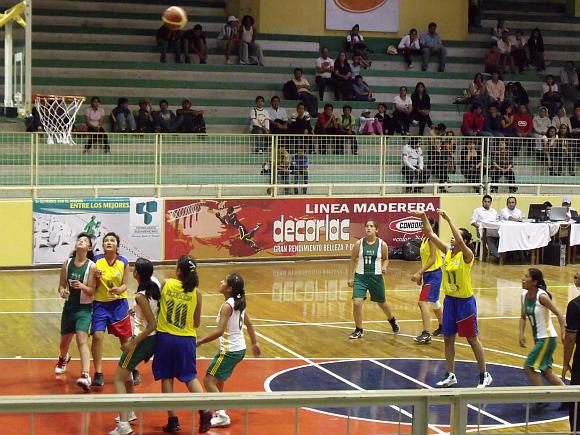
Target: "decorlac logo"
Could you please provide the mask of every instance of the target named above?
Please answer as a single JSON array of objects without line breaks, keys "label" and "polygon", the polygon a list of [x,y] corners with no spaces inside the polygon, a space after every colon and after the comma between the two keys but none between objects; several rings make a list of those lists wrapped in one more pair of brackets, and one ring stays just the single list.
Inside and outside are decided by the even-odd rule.
[{"label": "decorlac logo", "polygon": [[408,234],[412,234],[417,233],[422,231],[422,222],[420,218],[408,216],[403,218],[390,222],[389,227],[392,231]]},{"label": "decorlac logo", "polygon": [[156,213],[158,210],[157,201],[150,201],[146,202],[141,202],[136,204],[136,213],[139,215],[143,215],[143,220],[146,225],[152,224],[153,218],[153,213]]}]

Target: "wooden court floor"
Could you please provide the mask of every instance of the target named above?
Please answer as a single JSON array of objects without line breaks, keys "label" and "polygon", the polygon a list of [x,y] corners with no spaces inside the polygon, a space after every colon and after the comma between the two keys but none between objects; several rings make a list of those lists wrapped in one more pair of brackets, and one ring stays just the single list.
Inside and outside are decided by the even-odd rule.
[{"label": "wooden court floor", "polygon": [[[395,336],[379,308],[367,301],[364,309],[365,337],[355,341],[347,339],[353,328],[351,309],[351,291],[347,285],[347,260],[311,261],[285,263],[200,265],[200,285],[203,295],[203,321],[198,336],[206,335],[215,322],[215,317],[223,298],[217,291],[219,281],[230,272],[239,272],[246,279],[248,312],[255,324],[263,356],[258,360],[248,358],[225,387],[230,391],[263,391],[267,389],[334,389],[332,384],[301,387],[301,382],[312,374],[300,371],[324,360],[353,382],[369,380],[360,373],[373,371],[367,366],[389,365],[393,360],[419,361],[422,367],[419,381],[426,387],[434,384],[442,374],[443,342],[436,339],[428,346],[416,345],[412,338],[421,333],[420,315],[416,304],[419,287],[409,280],[419,263],[391,261],[386,279],[387,299],[401,325],[401,332]],[[63,301],[57,296],[58,270],[34,271],[0,271],[0,394],[61,394],[78,392],[74,382],[79,370],[79,361],[73,361],[66,376],[55,380],[53,368],[58,351],[60,315]],[[492,375],[502,385],[510,385],[510,377],[519,370],[529,349],[519,348],[518,339],[521,280],[528,266],[476,263],[472,275],[479,312],[479,329]],[[565,312],[567,301],[578,295],[572,279],[577,266],[541,266],[557,306]],[[345,421],[340,412],[327,414],[300,410],[300,433],[344,433]],[[250,415],[250,433],[274,433],[270,425],[273,418],[278,424],[277,435],[293,432],[294,412],[269,411],[263,412],[252,411]],[[113,392],[111,381],[120,352],[117,340],[109,336],[105,343],[105,356],[111,360],[105,364],[106,393]],[[350,433],[391,433],[387,416],[375,424],[373,418],[362,418],[354,423]],[[60,421],[74,420],[73,429],[55,428],[53,418],[38,419],[35,424],[38,433],[80,433],[80,418],[69,416]],[[28,430],[28,417],[0,416],[1,433],[22,433]],[[91,416],[90,433],[105,433],[113,428],[111,413]],[[529,426],[530,432],[566,431],[568,422],[561,419]],[[198,349],[200,375],[217,349],[217,341]],[[149,364],[141,367],[145,383],[136,389],[140,392],[159,392],[161,387],[153,382]],[[144,422],[144,433],[158,433],[165,416],[161,413],[152,413]],[[211,430],[216,434],[242,434],[243,413],[234,411],[232,428]],[[473,355],[465,342],[458,339],[457,360],[473,361]],[[473,365],[472,370],[459,383],[464,386],[476,386],[477,368]],[[408,388],[403,384],[389,384],[392,379],[380,373],[382,388]],[[156,268],[157,277],[170,277],[174,271],[172,266]],[[555,372],[560,373],[563,346],[559,345],[555,355]],[[494,432],[519,432],[521,428],[505,428]],[[131,278],[129,293],[134,294],[136,284]],[[187,415],[183,419],[186,432],[190,430]],[[339,360],[358,359],[351,366]],[[72,358],[78,355],[73,344]],[[528,343],[532,342],[528,326]]]}]

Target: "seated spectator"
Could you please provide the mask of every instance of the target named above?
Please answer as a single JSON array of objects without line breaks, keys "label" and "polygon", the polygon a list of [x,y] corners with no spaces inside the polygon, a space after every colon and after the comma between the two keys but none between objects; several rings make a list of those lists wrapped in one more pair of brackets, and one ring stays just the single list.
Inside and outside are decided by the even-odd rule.
[{"label": "seated spectator", "polygon": [[200,61],[200,64],[207,64],[207,48],[206,37],[200,24],[196,24],[191,30],[185,32],[182,37],[183,50],[185,59],[185,63],[191,63],[191,54],[197,55]]},{"label": "seated spectator", "polygon": [[568,131],[572,131],[571,123],[570,119],[567,115],[565,107],[561,107],[558,111],[556,115],[552,119],[552,126],[554,126],[558,130],[561,124],[566,124],[568,127]]},{"label": "seated spectator", "polygon": [[187,98],[182,101],[182,108],[176,111],[176,118],[174,122],[173,129],[174,132],[189,133],[206,133],[206,127],[205,120],[203,116],[204,112],[201,110],[196,110],[191,107],[191,101]]},{"label": "seated spectator", "polygon": [[573,61],[567,61],[565,68],[562,69],[560,73],[560,87],[561,93],[563,97],[575,103],[578,97],[578,87],[579,83],[578,76],[575,65]]},{"label": "seated spectator", "polygon": [[352,86],[352,94],[353,100],[360,101],[374,102],[375,100],[369,87],[367,83],[363,79],[362,75],[356,75],[354,83]]},{"label": "seated spectator", "polygon": [[229,16],[226,23],[222,27],[218,36],[218,40],[223,40],[225,47],[225,63],[229,65],[233,65],[234,63],[230,58],[233,52],[236,52],[241,42],[239,35],[239,22],[235,16]]},{"label": "seated spectator", "polygon": [[477,104],[473,104],[469,112],[464,113],[463,117],[463,121],[461,127],[461,131],[464,136],[489,136],[492,135],[484,131],[485,124],[485,120],[483,114],[483,109],[481,105]]},{"label": "seated spectator", "polygon": [[[449,129],[445,133],[445,138],[444,142],[443,142],[446,148],[450,151],[452,155],[455,155],[456,146],[456,142],[455,135],[454,131]],[[444,127],[444,124],[439,124],[439,126],[443,125]]]},{"label": "seated spectator", "polygon": [[505,19],[499,19],[498,18],[497,23],[495,27],[491,29],[491,37],[490,39],[492,44],[497,44],[499,40],[501,40],[504,31],[507,31],[509,34],[509,30],[506,26],[505,23]]},{"label": "seated spectator", "polygon": [[270,124],[270,132],[273,134],[284,134],[288,133],[289,124],[288,123],[288,116],[286,110],[282,107],[280,107],[280,98],[277,96],[273,96],[271,99],[271,107],[267,109],[269,114]]},{"label": "seated spectator", "polygon": [[[352,154],[357,154],[357,143],[356,138],[353,137],[356,135],[356,121],[352,114],[352,107],[349,105],[345,105],[343,108],[343,114],[339,117],[337,121],[341,134],[348,136],[353,136],[350,138],[351,150]],[[344,154],[344,142],[336,140],[334,153],[339,154]]]},{"label": "seated spectator", "polygon": [[383,135],[383,128],[381,123],[376,117],[372,117],[370,109],[363,109],[359,122],[359,133],[363,135]]},{"label": "seated spectator", "polygon": [[99,97],[91,97],[90,106],[85,113],[85,121],[87,129],[87,132],[96,133],[88,136],[88,139],[83,152],[85,153],[89,152],[93,145],[102,147],[105,152],[109,152],[110,148],[108,142],[108,138],[103,127],[103,125],[105,118],[105,111],[101,106]]},{"label": "seated spectator", "polygon": [[396,133],[400,134],[402,131],[400,124],[391,117],[387,112],[386,103],[379,103],[377,108],[378,112],[375,114],[375,118],[381,123],[382,129],[384,134],[392,135]]},{"label": "seated spectator", "polygon": [[[276,164],[277,184],[288,185],[290,181],[291,167],[291,162],[290,155],[284,146],[279,145],[278,148]],[[288,187],[284,187],[284,194],[287,195],[291,193],[291,189]]]},{"label": "seated spectator", "polygon": [[552,121],[548,115],[548,111],[546,107],[542,106],[539,109],[538,113],[533,119],[533,135],[538,138],[545,137],[547,133],[548,128],[552,126]]},{"label": "seated spectator", "polygon": [[512,44],[509,35],[508,31],[504,30],[502,34],[500,39],[497,41],[497,45],[500,52],[500,61],[501,69],[504,73],[508,73],[508,67],[511,72],[515,74],[515,69],[512,54]]},{"label": "seated spectator", "polygon": [[505,83],[501,80],[498,72],[494,71],[491,75],[491,79],[486,81],[486,87],[487,95],[490,99],[490,104],[493,103],[500,104],[504,101],[505,97]]},{"label": "seated spectator", "polygon": [[486,53],[484,57],[484,72],[488,74],[492,74],[495,72],[499,72],[501,68],[501,53],[499,49],[496,44],[493,44]]},{"label": "seated spectator", "polygon": [[412,102],[411,98],[407,94],[407,86],[401,86],[399,95],[395,96],[393,101],[394,105],[393,118],[398,122],[404,135],[409,133],[410,125],[413,119],[413,109]]},{"label": "seated spectator", "polygon": [[442,73],[445,69],[447,50],[443,45],[440,37],[436,32],[437,27],[436,23],[433,22],[429,24],[427,32],[423,32],[420,37],[420,42],[422,54],[422,71],[427,71],[429,58],[433,54],[438,55],[439,64],[438,71]]},{"label": "seated spectator", "polygon": [[547,75],[545,82],[542,87],[543,91],[543,95],[541,100],[541,104],[547,107],[550,117],[553,117],[557,112],[559,108],[563,106],[563,102],[561,97],[559,91],[558,85],[556,84],[552,75]]},{"label": "seated spectator", "polygon": [[176,63],[181,63],[181,31],[179,30],[174,31],[170,30],[164,25],[163,25],[158,29],[156,37],[157,45],[160,51],[160,63],[167,63],[167,52],[170,51],[174,53]]},{"label": "seated spectator", "polygon": [[369,55],[372,51],[368,49],[363,36],[360,32],[359,24],[355,24],[352,28],[350,33],[346,37],[345,50],[360,55],[362,64],[365,69],[369,68],[372,63],[367,59],[369,59]]},{"label": "seated spectator", "polygon": [[303,70],[300,68],[295,68],[294,72],[294,76],[292,80],[296,87],[298,98],[303,101],[309,113],[313,113],[313,116],[318,116],[318,100],[315,95],[310,93],[310,84],[307,79],[303,78]]},{"label": "seated spectator", "polygon": [[[434,140],[432,140],[427,150],[426,156],[427,164],[427,173],[434,178],[441,184],[445,184],[449,183],[449,173],[454,169],[453,150],[447,147],[442,138],[445,134],[446,127],[444,124],[440,124],[432,131],[436,131],[438,135]],[[439,192],[447,192],[446,187],[440,187]]]},{"label": "seated spectator", "polygon": [[540,158],[544,157],[548,168],[549,175],[556,175],[557,170],[556,165],[559,160],[558,150],[559,144],[558,142],[557,129],[553,126],[547,129],[546,139],[542,141],[543,145],[543,155],[540,156]]},{"label": "seated spectator", "polygon": [[[333,112],[333,104],[327,103],[324,107],[324,111],[319,114],[316,125],[314,130],[315,134],[322,135],[335,135],[342,134],[337,120]],[[328,145],[324,139],[319,144],[318,154],[328,154]]]},{"label": "seated spectator", "polygon": [[[312,135],[313,131],[311,124],[311,118],[305,107],[303,102],[297,104],[296,112],[291,116],[288,131],[289,134],[294,135]],[[295,137],[291,137],[289,140],[293,146],[292,149],[296,149],[300,147],[306,148],[307,152],[310,154],[314,153],[313,144],[312,140],[309,138],[304,139]]]},{"label": "seated spectator", "polygon": [[319,93],[319,100],[323,102],[325,89],[327,84],[334,85],[334,82],[332,78],[332,74],[334,71],[334,60],[329,57],[329,49],[326,47],[321,47],[321,55],[316,61],[316,74],[315,81],[318,87]]},{"label": "seated spectator", "polygon": [[521,210],[517,208],[517,199],[513,196],[507,197],[506,206],[500,212],[500,221],[506,221],[523,222],[523,214]]},{"label": "seated spectator", "polygon": [[566,175],[567,170],[570,176],[576,176],[576,171],[577,159],[575,145],[571,139],[571,136],[566,124],[561,124],[561,125],[558,131],[558,152],[557,150],[558,158],[554,164],[555,168],[555,175]]},{"label": "seated spectator", "polygon": [[487,114],[485,117],[484,131],[491,136],[496,137],[504,137],[501,124],[502,117],[498,110],[497,106],[494,104],[488,107]]},{"label": "seated spectator", "polygon": [[520,105],[524,105],[528,106],[529,102],[529,98],[527,92],[523,87],[520,82],[509,82],[506,86],[505,97],[505,101],[512,105],[512,108],[515,112]]},{"label": "seated spectator", "polygon": [[409,32],[409,34],[404,36],[399,43],[398,48],[398,53],[403,54],[405,63],[406,63],[408,69],[413,69],[412,60],[412,55],[416,55],[421,54],[421,48],[418,36],[417,30],[413,28]]},{"label": "seated spectator", "polygon": [[136,131],[140,133],[149,133],[153,132],[153,127],[154,123],[153,121],[151,105],[149,101],[143,99],[139,101],[139,109],[134,112],[134,117],[136,121]]},{"label": "seated spectator", "polygon": [[509,104],[502,105],[501,118],[500,122],[501,124],[501,132],[505,135],[503,136],[512,137],[515,135],[514,128],[514,115],[512,106]]},{"label": "seated spectator", "polygon": [[[264,107],[264,97],[258,95],[255,100],[255,106],[250,113],[250,133],[253,134],[264,135],[270,133],[270,117],[268,112]],[[260,137],[255,143],[255,152],[262,153],[266,150],[267,145],[269,142],[266,138]]]},{"label": "seated spectator", "polygon": [[571,133],[571,137],[576,138],[580,138],[580,104],[577,103],[574,108],[574,115],[571,119],[570,117]]},{"label": "seated spectator", "polygon": [[[481,226],[481,222],[496,222],[498,217],[497,211],[491,207],[492,201],[492,197],[489,195],[484,195],[482,201],[482,206],[475,209],[472,216],[471,223],[472,226],[477,229],[479,237],[483,239],[483,232]],[[499,237],[495,237],[487,236],[485,241],[489,250],[489,254],[495,258],[499,258],[498,249]]]},{"label": "seated spectator", "polygon": [[529,55],[530,63],[535,66],[538,74],[543,74],[545,71],[544,43],[540,30],[537,27],[531,31],[531,35],[527,43]]},{"label": "seated spectator", "polygon": [[336,101],[350,99],[352,92],[351,85],[352,73],[346,56],[346,52],[342,51],[338,53],[338,57],[334,63],[334,68],[332,76],[334,87],[334,96]]},{"label": "seated spectator", "polygon": [[488,104],[487,91],[482,74],[478,72],[475,74],[474,79],[470,84],[468,90],[468,98],[467,102],[472,104],[475,103],[481,104],[485,108]]},{"label": "seated spectator", "polygon": [[152,113],[153,118],[154,122],[154,131],[157,133],[169,133],[173,132],[173,126],[176,116],[174,112],[169,109],[169,105],[167,100],[163,99],[159,103],[160,110]]},{"label": "seated spectator", "polygon": [[360,54],[356,53],[352,55],[352,60],[348,61],[350,66],[353,79],[358,75],[361,75],[361,70],[364,69],[364,68],[361,62],[361,58]]},{"label": "seated spectator", "polygon": [[[463,174],[467,183],[472,184],[481,184],[481,168],[482,164],[481,157],[481,152],[479,151],[477,141],[469,139],[465,146],[461,149],[460,156],[460,160],[459,164],[461,173]],[[479,192],[479,186],[473,186],[475,193]]]},{"label": "seated spectator", "polygon": [[[511,194],[517,192],[518,188],[515,184],[515,176],[513,168],[513,157],[505,140],[500,140],[497,148],[491,155],[491,161],[490,176],[492,184],[499,183],[503,177],[508,185],[509,183],[509,190]],[[498,187],[493,185],[490,190],[493,192],[498,192]]]},{"label": "seated spectator", "polygon": [[249,15],[245,15],[242,20],[238,33],[239,33],[241,42],[240,43],[239,57],[240,64],[244,65],[251,64],[257,64],[260,66],[264,66],[264,59],[261,46],[256,41],[257,31],[253,17]]},{"label": "seated spectator", "polygon": [[514,119],[513,123],[514,131],[516,137],[533,137],[533,120],[532,116],[528,112],[526,105],[520,105],[518,108],[518,112],[514,115]]},{"label": "seated spectator", "polygon": [[299,147],[297,153],[292,156],[291,165],[291,172],[293,175],[295,187],[294,190],[294,194],[299,194],[299,192],[303,195],[307,194],[307,186],[298,187],[298,185],[304,185],[308,184],[308,173],[309,163],[308,156],[305,151],[304,147]]},{"label": "seated spectator", "polygon": [[518,71],[520,74],[524,72],[529,65],[529,61],[526,49],[527,40],[524,36],[522,31],[518,30],[516,33],[515,40],[512,44],[512,55],[514,62],[518,67]]},{"label": "seated spectator", "polygon": [[431,129],[433,124],[430,115],[431,105],[430,98],[423,82],[418,82],[416,85],[415,90],[411,96],[412,106],[412,113],[413,123],[419,123],[419,135],[423,137],[426,125]]},{"label": "seated spectator", "polygon": [[[415,183],[420,184],[424,184],[429,176],[424,169],[423,154],[422,150],[416,137],[411,137],[406,145],[404,145],[402,153],[402,160],[403,164],[402,169],[402,173],[405,178],[405,184],[410,185]],[[404,192],[409,193],[413,191],[418,192],[422,191],[424,187],[416,187],[414,190],[411,186],[407,186]]]},{"label": "seated spectator", "polygon": [[111,111],[112,131],[115,132],[120,132],[124,133],[129,132],[134,132],[136,129],[136,124],[133,115],[129,109],[129,104],[127,98],[122,97],[118,99],[117,107]]}]

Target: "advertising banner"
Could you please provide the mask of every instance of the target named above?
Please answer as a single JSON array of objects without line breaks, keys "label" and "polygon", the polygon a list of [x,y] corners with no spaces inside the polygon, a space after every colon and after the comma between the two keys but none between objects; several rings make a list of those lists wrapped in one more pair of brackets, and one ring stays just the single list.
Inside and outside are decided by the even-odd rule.
[{"label": "advertising banner", "polygon": [[266,199],[212,200],[165,200],[165,260],[177,259],[181,254],[189,254],[200,259],[310,257],[349,256],[355,241],[364,236],[364,224],[367,219],[376,219],[379,224],[379,235],[389,246],[399,247],[407,240],[421,237],[422,229],[420,219],[410,216],[409,212],[424,210],[435,218],[440,198],[429,197],[405,198],[324,199],[292,199],[286,198]]},{"label": "advertising banner", "polygon": [[399,0],[326,0],[326,28],[330,30],[351,30],[354,25],[358,24],[363,35],[368,31],[391,32],[397,32],[399,29]]},{"label": "advertising banner", "polygon": [[163,211],[163,201],[150,198],[99,198],[97,199],[58,199],[34,200],[33,207],[33,264],[48,264],[61,263],[74,249],[76,237],[80,232],[86,232],[91,236],[94,253],[102,253],[102,239],[107,232],[116,232],[122,241],[119,248],[120,254],[133,261],[141,256],[153,260],[161,260],[161,230]]}]

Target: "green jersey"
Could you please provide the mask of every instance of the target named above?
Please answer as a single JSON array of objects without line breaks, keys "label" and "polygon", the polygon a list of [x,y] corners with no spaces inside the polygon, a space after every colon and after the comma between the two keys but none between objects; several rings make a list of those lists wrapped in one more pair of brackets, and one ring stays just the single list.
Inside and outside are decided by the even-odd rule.
[{"label": "green jersey", "polygon": [[92,260],[87,259],[82,266],[78,267],[75,264],[74,257],[68,260],[67,269],[67,285],[70,293],[65,305],[69,308],[82,307],[80,306],[86,307],[92,305],[92,297],[87,296],[86,294],[79,289],[70,288],[70,281],[77,280],[86,285],[88,285],[88,281],[91,267],[94,264]]},{"label": "green jersey", "polygon": [[373,244],[368,244],[364,238],[360,241],[359,257],[355,273],[363,275],[381,275],[382,273],[381,269],[382,257],[382,248],[383,241],[378,237]]}]

